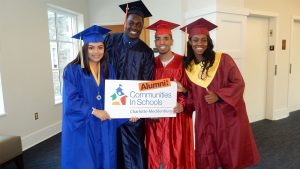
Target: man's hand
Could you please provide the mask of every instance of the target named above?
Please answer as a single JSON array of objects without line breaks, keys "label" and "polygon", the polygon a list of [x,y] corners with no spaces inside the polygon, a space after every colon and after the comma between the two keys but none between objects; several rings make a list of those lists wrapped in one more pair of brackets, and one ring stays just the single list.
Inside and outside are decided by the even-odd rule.
[{"label": "man's hand", "polygon": [[176,81],[176,79],[173,80],[177,83],[177,92],[181,92],[186,93],[187,91],[180,82]]},{"label": "man's hand", "polygon": [[183,107],[180,103],[176,103],[178,104],[173,108],[173,112],[175,113],[179,113],[183,112],[184,108]]},{"label": "man's hand", "polygon": [[134,123],[138,121],[140,119],[136,117],[134,117],[130,118],[129,122],[130,121]]}]

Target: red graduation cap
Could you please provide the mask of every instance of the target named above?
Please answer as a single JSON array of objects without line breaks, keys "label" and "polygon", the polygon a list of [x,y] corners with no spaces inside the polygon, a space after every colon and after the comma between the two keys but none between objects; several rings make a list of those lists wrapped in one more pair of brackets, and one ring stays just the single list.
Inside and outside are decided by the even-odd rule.
[{"label": "red graduation cap", "polygon": [[180,29],[181,30],[188,33],[190,39],[193,35],[200,34],[209,35],[209,31],[210,31],[214,29],[218,26],[210,22],[203,18],[201,18],[185,26]]},{"label": "red graduation cap", "polygon": [[146,29],[157,31],[155,33],[155,35],[169,34],[172,34],[171,30],[179,26],[179,25],[174,23],[162,20],[160,20],[155,23],[147,27]]}]

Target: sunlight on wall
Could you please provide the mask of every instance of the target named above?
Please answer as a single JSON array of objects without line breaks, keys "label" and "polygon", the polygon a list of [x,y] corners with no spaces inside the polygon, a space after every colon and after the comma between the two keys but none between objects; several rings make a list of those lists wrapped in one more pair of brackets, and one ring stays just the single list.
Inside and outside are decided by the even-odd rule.
[{"label": "sunlight on wall", "polygon": [[3,98],[2,88],[1,77],[1,73],[0,76],[0,115],[6,114],[5,113],[4,105]]}]

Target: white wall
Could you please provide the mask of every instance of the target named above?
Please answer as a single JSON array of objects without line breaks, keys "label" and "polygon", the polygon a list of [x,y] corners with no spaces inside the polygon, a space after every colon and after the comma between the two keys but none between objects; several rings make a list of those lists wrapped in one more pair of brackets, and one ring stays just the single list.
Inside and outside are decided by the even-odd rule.
[{"label": "white wall", "polygon": [[[124,13],[119,6],[119,5],[127,2],[136,1],[134,0],[108,0],[88,0],[88,6],[89,10],[90,22],[91,24],[106,25],[110,25],[123,24],[124,20]],[[146,2],[145,5],[147,5]]]},{"label": "white wall", "polygon": [[185,11],[192,11],[207,8],[222,8],[227,7],[225,8],[231,7],[240,8],[244,7],[244,0],[186,0],[185,3]]},{"label": "white wall", "polygon": [[[136,1],[134,0],[129,1],[125,0],[113,0],[115,1],[107,0],[89,0],[89,8],[90,22],[91,24],[106,25],[123,24],[124,20],[124,13],[119,7],[119,5],[127,2]],[[150,19],[150,24],[151,24],[161,19],[176,23],[181,25],[184,24],[183,19],[183,11],[182,2],[186,2],[183,0],[173,0],[171,5],[169,0],[143,0],[143,2],[148,8],[152,15]],[[173,51],[179,54],[183,54],[183,47],[182,43],[183,35],[179,28],[179,27],[173,30],[173,34],[174,42],[173,47]],[[150,30],[150,47],[153,48],[155,47],[154,42],[154,33]]]},{"label": "white wall", "polygon": [[[278,14],[278,32],[277,30],[278,39],[275,45],[276,51],[276,55],[275,62],[278,66],[276,80],[274,86],[275,86],[274,91],[274,110],[276,114],[287,114],[287,116],[289,112],[288,107],[288,92],[289,62],[290,50],[289,52],[290,46],[291,20],[292,16],[300,15],[300,0],[289,0],[285,1],[277,0],[267,0],[263,1],[257,0],[245,0],[245,7],[251,10],[266,12],[270,12]],[[287,42],[286,50],[281,50],[281,42],[284,38]]]},{"label": "white wall", "polygon": [[216,0],[186,0],[185,7],[185,12],[193,11],[205,8],[208,8],[215,7],[217,3]]},{"label": "white wall", "polygon": [[[0,66],[6,115],[0,117],[0,133],[22,136],[23,149],[26,149],[60,131],[61,125],[61,104],[57,105],[54,104],[53,85],[51,67],[51,60],[49,46],[48,29],[47,6],[48,2],[83,14],[87,17],[87,7],[85,1],[81,0],[66,0],[62,1],[56,0],[28,0],[24,1],[16,0],[0,0],[1,9],[0,14]],[[39,119],[34,121],[34,113],[39,112]]]}]

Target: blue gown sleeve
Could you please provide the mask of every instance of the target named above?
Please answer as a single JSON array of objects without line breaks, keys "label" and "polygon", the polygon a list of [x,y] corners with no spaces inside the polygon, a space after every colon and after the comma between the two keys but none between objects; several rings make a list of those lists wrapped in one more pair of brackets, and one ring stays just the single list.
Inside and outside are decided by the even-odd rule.
[{"label": "blue gown sleeve", "polygon": [[76,65],[70,65],[65,69],[63,79],[64,79],[63,88],[63,112],[66,119],[66,120],[70,122],[71,123],[68,123],[71,130],[75,130],[86,123],[91,119],[92,106],[85,102],[83,98],[83,93],[81,88],[79,87],[82,74],[77,71],[82,71],[75,68]]}]

